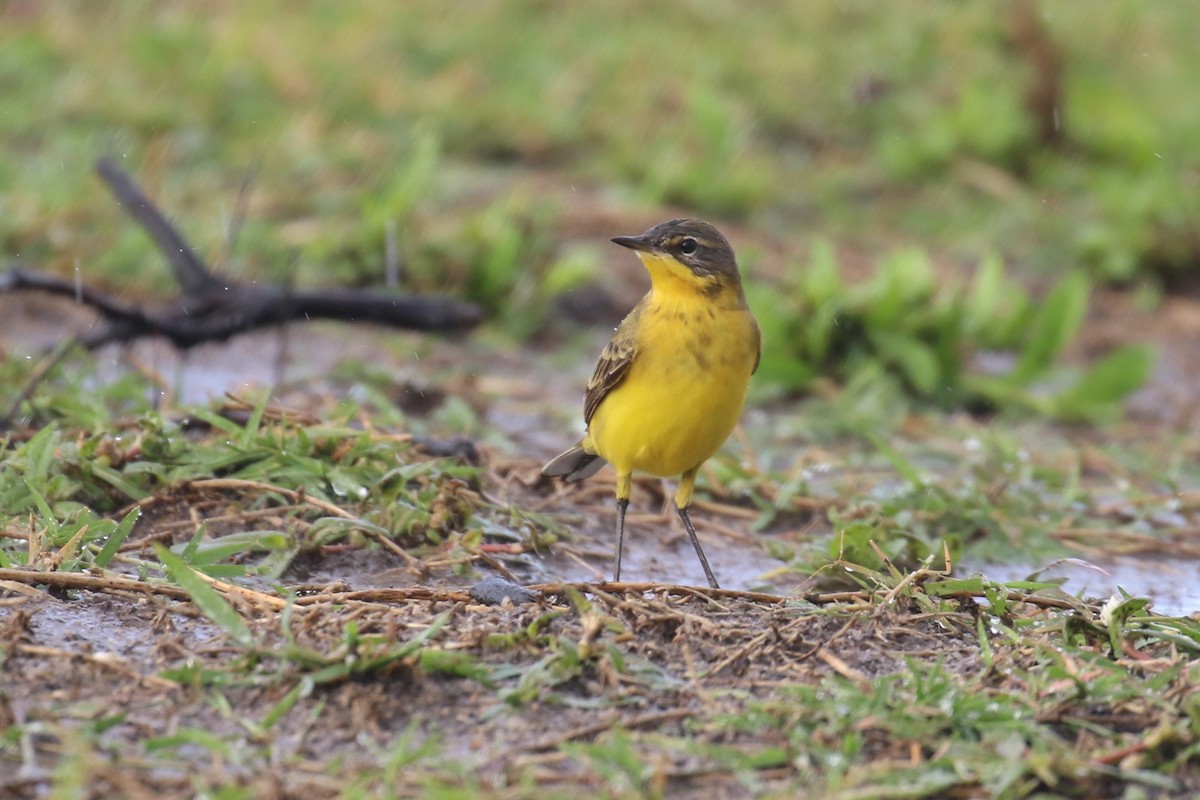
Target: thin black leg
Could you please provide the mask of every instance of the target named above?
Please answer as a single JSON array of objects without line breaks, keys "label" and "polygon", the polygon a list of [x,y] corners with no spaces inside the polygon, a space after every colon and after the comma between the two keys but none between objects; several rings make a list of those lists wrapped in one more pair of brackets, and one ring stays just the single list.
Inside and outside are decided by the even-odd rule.
[{"label": "thin black leg", "polygon": [[620,498],[617,500],[618,516],[617,545],[615,571],[614,581],[619,582],[621,579],[621,569],[623,550],[623,539],[625,516],[629,502],[628,498]]},{"label": "thin black leg", "polygon": [[696,532],[691,522],[686,507],[680,507],[678,511],[687,531],[703,569],[710,587],[715,588],[720,588],[715,578],[699,542]]}]

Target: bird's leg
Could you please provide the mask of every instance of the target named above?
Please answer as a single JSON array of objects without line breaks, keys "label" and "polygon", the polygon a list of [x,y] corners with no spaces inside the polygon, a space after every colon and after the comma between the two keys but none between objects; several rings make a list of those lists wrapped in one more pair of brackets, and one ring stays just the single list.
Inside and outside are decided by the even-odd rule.
[{"label": "bird's leg", "polygon": [[627,498],[617,500],[618,519],[617,532],[617,542],[614,581],[618,583],[621,579],[621,569],[623,549],[624,519],[629,502]]},{"label": "bird's leg", "polygon": [[709,585],[713,588],[720,588],[710,567],[700,544],[694,528],[689,518],[687,508],[681,507],[678,512],[684,524],[705,574]]},{"label": "bird's leg", "polygon": [[698,466],[686,472],[681,476],[676,496],[676,507],[703,569],[710,587],[715,588],[720,588],[710,567],[689,517],[687,509],[691,502]]},{"label": "bird's leg", "polygon": [[631,491],[631,473],[618,474],[616,494],[618,514],[617,527],[617,545],[614,581],[620,582],[621,577],[621,567],[623,551],[623,540],[625,516]]}]

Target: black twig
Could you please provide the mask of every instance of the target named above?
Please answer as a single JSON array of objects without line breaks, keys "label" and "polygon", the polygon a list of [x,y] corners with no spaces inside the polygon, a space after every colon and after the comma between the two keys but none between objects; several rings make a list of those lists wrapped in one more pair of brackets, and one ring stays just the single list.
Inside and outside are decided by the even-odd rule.
[{"label": "black twig", "polygon": [[131,177],[108,158],[100,158],[94,169],[126,213],[142,226],[171,266],[176,280],[181,286],[185,298],[205,295],[216,290],[216,279],[180,233],[153,204]]},{"label": "black twig", "polygon": [[447,297],[405,296],[383,291],[351,289],[297,290],[284,285],[243,283],[214,273],[181,234],[132,179],[111,160],[101,159],[96,166],[97,172],[123,209],[145,230],[169,264],[182,292],[174,304],[154,313],[119,301],[101,292],[17,265],[0,274],[0,292],[30,290],[70,297],[96,310],[107,323],[76,337],[75,341],[88,350],[150,336],[164,336],[181,350],[206,342],[222,341],[240,333],[297,320],[325,319],[349,322],[370,322],[423,331],[450,331],[472,327],[482,320],[477,306]]}]

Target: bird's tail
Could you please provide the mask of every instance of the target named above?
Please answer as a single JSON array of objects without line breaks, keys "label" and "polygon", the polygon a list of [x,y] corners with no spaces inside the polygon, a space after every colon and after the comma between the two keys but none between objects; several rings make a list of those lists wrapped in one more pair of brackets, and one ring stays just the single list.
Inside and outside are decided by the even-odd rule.
[{"label": "bird's tail", "polygon": [[541,475],[548,477],[564,477],[566,481],[571,482],[581,481],[593,475],[606,465],[606,461],[595,453],[588,453],[581,445],[577,445],[554,458],[542,468]]}]

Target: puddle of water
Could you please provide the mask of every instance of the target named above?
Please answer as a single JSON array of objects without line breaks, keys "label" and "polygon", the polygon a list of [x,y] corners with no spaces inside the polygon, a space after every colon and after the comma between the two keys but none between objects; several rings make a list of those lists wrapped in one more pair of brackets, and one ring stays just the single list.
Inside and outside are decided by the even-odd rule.
[{"label": "puddle of water", "polygon": [[[1067,578],[1062,590],[1088,598],[1105,599],[1118,593],[1118,586],[1133,596],[1149,597],[1153,602],[1152,611],[1157,614],[1181,616],[1197,613],[1200,609],[1200,563],[1183,561],[1162,556],[1101,556],[1090,556],[1086,561],[1074,559],[1059,562],[1038,573],[1037,579]],[[1000,581],[1024,580],[1037,569],[1026,565],[1002,564],[967,564],[956,566],[956,573],[966,575],[978,572],[993,580]]]},{"label": "puddle of water", "polygon": [[[375,327],[314,324],[291,326],[286,333],[263,331],[240,336],[232,342],[200,346],[182,355],[162,341],[141,341],[127,350],[171,383],[179,403],[203,403],[243,389],[278,384],[318,390],[335,366],[356,360],[394,371],[398,382],[407,377],[434,379],[450,373],[479,375],[478,388],[488,398],[484,423],[512,441],[511,451],[545,459],[567,446],[581,431],[577,413],[588,364],[577,375],[547,367],[532,370],[529,352],[498,354],[468,340],[444,340]],[[1090,562],[1104,572],[1070,562],[1057,564],[1042,575],[1067,578],[1064,591],[1105,598],[1121,587],[1132,594],[1151,597],[1157,613],[1188,614],[1200,611],[1200,563],[1163,557],[1091,557]],[[704,577],[688,540],[671,520],[669,529],[641,524],[627,531],[623,578],[705,585]],[[69,330],[86,329],[88,315],[66,304],[35,298],[23,305],[0,296],[0,314],[9,324],[0,325],[0,349],[22,352],[45,350]],[[781,566],[752,540],[740,541],[701,530],[702,542],[720,582],[730,588],[764,588],[761,576]],[[587,566],[555,552],[531,560],[531,580],[589,580],[611,576],[612,559],[590,558]],[[1183,379],[1178,349],[1168,348],[1155,380],[1133,400],[1135,413],[1165,390],[1179,392],[1192,383]],[[579,523],[579,541],[598,551],[615,546],[611,529],[615,517],[609,514]],[[996,581],[1023,579],[1037,568],[1029,565],[981,564],[958,570],[963,575],[977,569]],[[116,372],[127,370],[118,348],[110,346],[96,355]]]},{"label": "puddle of water", "polygon": [[[286,334],[275,331],[259,331],[241,336],[233,342],[201,345],[181,354],[166,342],[159,340],[140,341],[128,348],[132,355],[167,381],[175,393],[176,403],[199,404],[250,388],[286,384],[294,386],[312,382],[318,386],[339,365],[355,361],[382,366],[394,366],[399,381],[407,371],[407,365],[401,363],[395,352],[395,341],[406,334],[373,330],[367,332],[344,329],[328,330],[319,325],[305,325],[289,329]],[[119,348],[112,346],[98,351],[97,358],[115,371],[127,369],[121,362]]]},{"label": "puddle of water", "polygon": [[[658,527],[642,524],[626,527],[621,577],[624,581],[673,583],[703,587],[708,583],[687,534],[671,520]],[[746,590],[781,590],[785,588],[764,582],[763,576],[780,568],[783,563],[767,555],[763,548],[753,541],[740,542],[721,535],[708,532],[701,526],[698,537],[717,580],[723,588]],[[586,565],[553,551],[540,560],[545,573],[538,580],[589,581],[611,579],[615,561],[616,531],[587,536],[591,551],[605,555],[587,559]],[[597,521],[615,524],[615,508],[612,517]]]},{"label": "puddle of water", "polygon": [[[30,622],[32,635],[35,641],[56,643],[73,650],[84,648],[96,653],[111,652],[125,658],[147,663],[155,662],[160,641],[156,636],[147,635],[148,631],[160,630],[161,620],[156,622],[159,612],[158,607],[140,603],[127,605],[102,595],[93,595],[89,593],[74,601],[65,601],[47,597],[37,605]],[[204,619],[171,614],[168,626],[161,630],[187,633],[193,641],[202,643],[219,637],[219,629]]]}]

